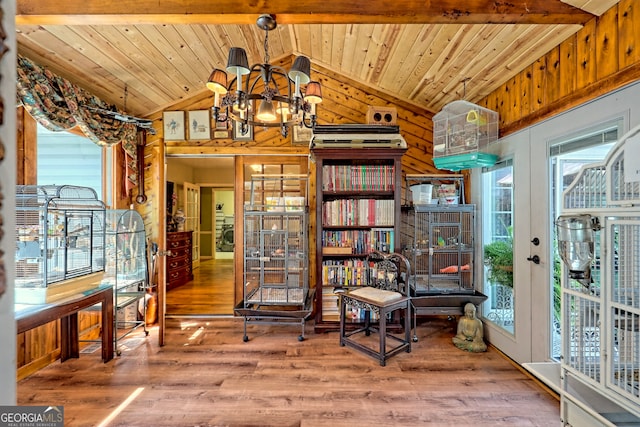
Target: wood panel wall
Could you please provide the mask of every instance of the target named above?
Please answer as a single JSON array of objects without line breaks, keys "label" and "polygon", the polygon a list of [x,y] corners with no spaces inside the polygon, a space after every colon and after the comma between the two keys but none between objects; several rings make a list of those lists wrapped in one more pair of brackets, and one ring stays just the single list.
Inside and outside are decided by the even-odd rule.
[{"label": "wood panel wall", "polygon": [[504,136],[542,120],[553,116],[640,79],[640,0],[622,0],[601,16],[590,21],[578,32],[528,66],[493,92],[476,103],[498,112],[500,120],[500,135]]}]

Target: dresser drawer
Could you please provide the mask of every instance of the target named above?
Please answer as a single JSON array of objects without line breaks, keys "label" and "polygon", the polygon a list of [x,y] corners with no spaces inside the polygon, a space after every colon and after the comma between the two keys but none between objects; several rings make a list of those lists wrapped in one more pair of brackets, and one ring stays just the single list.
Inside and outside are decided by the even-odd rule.
[{"label": "dresser drawer", "polygon": [[193,279],[191,268],[191,264],[187,265],[183,265],[182,267],[171,270],[167,275],[167,289],[172,289],[170,288],[176,287],[188,282]]},{"label": "dresser drawer", "polygon": [[167,256],[166,263],[166,280],[167,290],[184,284],[193,279],[192,266],[192,231],[178,232],[167,233],[167,248],[172,255]]},{"label": "dresser drawer", "polygon": [[187,258],[191,258],[191,247],[178,247],[180,248],[175,248],[171,249],[171,254],[168,258],[168,262],[175,259]]}]

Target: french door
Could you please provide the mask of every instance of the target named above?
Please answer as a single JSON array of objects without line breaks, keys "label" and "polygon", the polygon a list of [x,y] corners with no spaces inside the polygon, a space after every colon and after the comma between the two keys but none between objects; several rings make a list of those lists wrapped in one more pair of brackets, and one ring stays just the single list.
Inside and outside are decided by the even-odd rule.
[{"label": "french door", "polygon": [[185,198],[184,202],[185,224],[185,230],[189,230],[193,231],[192,236],[192,268],[198,268],[200,260],[200,187],[196,184],[184,182],[184,190]]},{"label": "french door", "polygon": [[[513,242],[512,286],[489,282],[487,267],[482,276],[482,292],[489,297],[482,305],[481,315],[485,323],[485,335],[491,343],[518,363],[559,361],[560,328],[559,279],[559,259],[555,243],[554,219],[560,214],[562,193],[578,172],[580,166],[602,160],[622,131],[624,122],[623,114],[608,118],[596,117],[589,121],[584,112],[578,115],[575,111],[568,114],[564,121],[577,114],[581,120],[574,120],[577,127],[570,129],[558,119],[504,138],[491,148],[501,159],[495,166],[474,172],[473,178],[479,197],[474,193],[478,202],[481,221],[481,255],[487,244],[497,240]],[[597,113],[598,108],[584,107]]]},{"label": "french door", "polygon": [[[544,305],[542,287],[531,286],[535,278],[546,268],[546,262],[534,263],[533,256],[544,250],[545,244],[538,237],[538,245],[534,247],[531,226],[532,220],[542,219],[538,213],[545,210],[544,199],[532,205],[532,184],[531,170],[536,170],[527,132],[523,132],[500,141],[491,148],[499,155],[500,160],[493,168],[474,172],[474,188],[478,188],[481,192],[477,203],[480,214],[482,236],[479,253],[483,254],[485,246],[492,242],[502,241],[513,246],[513,266],[500,266],[513,278],[510,285],[507,280],[498,284],[487,281],[488,269],[484,269],[482,291],[488,298],[482,305],[480,312],[485,324],[485,337],[496,347],[513,359],[520,363],[530,361],[532,350],[532,337],[543,325],[538,324],[533,327],[534,305]],[[544,185],[540,176],[536,176],[536,185]]]}]

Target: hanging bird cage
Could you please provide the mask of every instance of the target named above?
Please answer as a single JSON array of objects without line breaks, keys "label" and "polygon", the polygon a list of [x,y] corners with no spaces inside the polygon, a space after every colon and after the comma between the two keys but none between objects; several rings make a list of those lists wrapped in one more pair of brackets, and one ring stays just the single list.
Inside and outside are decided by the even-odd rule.
[{"label": "hanging bird cage", "polygon": [[433,118],[434,150],[433,157],[435,166],[439,169],[455,171],[477,167],[492,166],[497,160],[497,155],[486,152],[488,145],[498,139],[498,113],[472,103],[462,100],[458,100],[448,104],[438,113]]}]

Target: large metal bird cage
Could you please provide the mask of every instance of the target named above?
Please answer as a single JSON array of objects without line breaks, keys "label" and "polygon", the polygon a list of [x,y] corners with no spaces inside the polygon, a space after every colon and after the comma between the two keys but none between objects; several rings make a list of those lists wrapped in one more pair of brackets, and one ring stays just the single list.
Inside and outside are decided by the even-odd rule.
[{"label": "large metal bird cage", "polygon": [[136,210],[106,210],[106,260],[103,284],[113,285],[114,291],[114,319],[115,325],[114,334],[116,353],[121,354],[117,342],[124,338],[137,329],[142,328],[147,336],[146,321],[146,295],[148,284],[146,236],[143,219]]},{"label": "large metal bird cage", "polygon": [[105,206],[97,197],[96,192],[91,188],[67,185],[55,186],[17,185],[16,190],[16,252],[15,257],[16,267],[15,282],[17,303],[36,304],[47,303],[90,288],[99,286],[105,266]]},{"label": "large metal bird cage", "polygon": [[485,300],[486,296],[475,290],[474,243],[475,219],[475,205],[464,203],[464,177],[459,174],[440,174],[438,175],[406,175],[407,191],[412,193],[412,203],[403,205],[401,237],[402,253],[410,261],[412,273],[409,282],[412,293],[412,301],[416,314],[431,315],[462,315],[464,305],[468,302],[478,304]]},{"label": "large metal bird cage", "polygon": [[248,322],[287,323],[299,324],[302,330],[299,340],[304,340],[305,319],[311,314],[312,297],[309,292],[308,229],[308,177],[304,175],[253,175],[251,181],[250,200],[245,204],[244,215],[244,297],[242,303],[236,307],[236,313],[244,317],[244,341],[248,341],[247,328]]},{"label": "large metal bird cage", "polygon": [[562,418],[565,425],[640,425],[640,180],[638,173],[637,148],[640,144],[640,125],[624,135],[602,163],[584,166],[563,195],[563,212],[556,222],[558,233],[558,246],[565,264],[562,281],[562,368],[561,400]]}]

